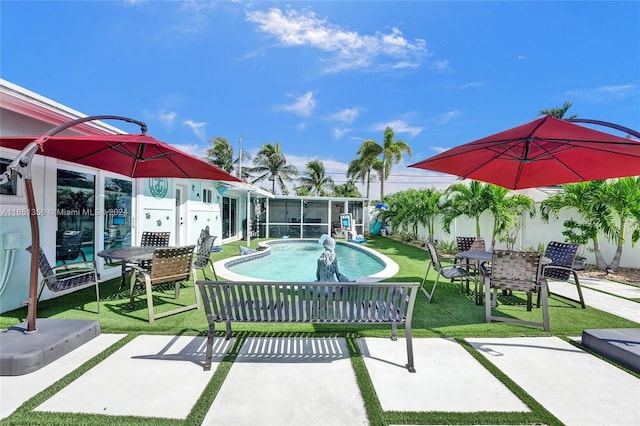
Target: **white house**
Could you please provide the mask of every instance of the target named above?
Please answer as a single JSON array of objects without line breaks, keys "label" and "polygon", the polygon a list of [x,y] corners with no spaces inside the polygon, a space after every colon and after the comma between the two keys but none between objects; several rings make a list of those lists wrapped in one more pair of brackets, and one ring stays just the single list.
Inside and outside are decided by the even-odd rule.
[{"label": "white house", "polygon": [[[208,226],[212,235],[218,236],[217,244],[249,237],[246,224],[256,197],[263,199],[272,194],[248,184],[195,179],[174,179],[156,178],[132,179],[125,176],[48,157],[36,155],[32,164],[33,182],[40,229],[40,243],[51,264],[55,264],[57,240],[63,231],[74,230],[83,232],[82,253],[90,260],[96,259],[100,280],[106,280],[117,276],[121,268],[108,265],[96,253],[106,248],[121,245],[136,245],[143,231],[170,231],[170,245],[195,244],[202,228]],[[30,254],[24,249],[32,244],[23,180],[0,186],[0,313],[20,307],[28,297]],[[59,125],[86,115],[0,78],[0,136],[39,136]],[[100,121],[91,121],[70,128],[68,132],[81,135],[124,133],[127,132]],[[19,152],[0,147],[0,174]],[[41,299],[46,299],[53,296],[46,288]]]}]

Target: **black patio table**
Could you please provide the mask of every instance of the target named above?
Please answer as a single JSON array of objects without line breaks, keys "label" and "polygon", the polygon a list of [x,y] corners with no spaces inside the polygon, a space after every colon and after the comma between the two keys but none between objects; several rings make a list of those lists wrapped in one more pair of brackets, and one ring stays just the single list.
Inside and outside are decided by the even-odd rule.
[{"label": "black patio table", "polygon": [[109,261],[117,260],[121,260],[122,262],[121,282],[118,291],[120,291],[126,284],[126,267],[127,263],[139,263],[146,260],[152,260],[154,251],[156,247],[152,246],[134,246],[132,247],[120,247],[107,249],[97,253],[97,255]]}]

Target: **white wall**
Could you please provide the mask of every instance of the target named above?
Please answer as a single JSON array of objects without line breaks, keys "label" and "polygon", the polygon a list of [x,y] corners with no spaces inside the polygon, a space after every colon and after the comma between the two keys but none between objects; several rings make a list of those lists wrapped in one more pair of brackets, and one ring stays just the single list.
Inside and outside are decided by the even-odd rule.
[{"label": "white wall", "polygon": [[[572,215],[571,210],[565,210],[560,213],[559,219],[553,219],[548,223],[543,223],[538,214],[532,220],[527,214],[523,221],[523,225],[518,239],[513,249],[517,250],[527,248],[531,246],[536,247],[541,243],[545,246],[551,241],[565,241],[562,231],[564,230],[563,222]],[[435,239],[450,242],[455,241],[455,236],[475,236],[475,220],[465,217],[458,217],[451,226],[451,233],[448,234],[442,230],[441,222],[437,222],[435,228]],[[622,256],[620,263],[620,267],[629,267],[640,268],[640,242],[634,247],[630,246],[630,233],[627,237],[627,241],[623,247]],[[489,248],[491,242],[491,236],[493,225],[492,215],[486,211],[481,217],[481,234]],[[600,237],[601,251],[607,263],[612,261],[616,248],[615,243],[607,241],[604,237]],[[582,254],[587,258],[587,263],[595,265],[595,256],[591,251],[587,250]],[[425,227],[419,227],[418,235],[421,240],[426,239],[427,233]],[[496,242],[496,248],[506,249],[506,243]],[[591,249],[591,245],[585,249]]]}]

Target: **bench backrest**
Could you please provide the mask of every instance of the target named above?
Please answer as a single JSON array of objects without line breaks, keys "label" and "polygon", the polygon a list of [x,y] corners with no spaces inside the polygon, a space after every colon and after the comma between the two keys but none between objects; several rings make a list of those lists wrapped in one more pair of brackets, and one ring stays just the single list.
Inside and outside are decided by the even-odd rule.
[{"label": "bench backrest", "polygon": [[294,283],[278,282],[227,282],[203,280],[196,282],[200,289],[207,316],[210,321],[267,322],[356,322],[395,323],[410,322],[419,283],[315,283],[301,282]]}]

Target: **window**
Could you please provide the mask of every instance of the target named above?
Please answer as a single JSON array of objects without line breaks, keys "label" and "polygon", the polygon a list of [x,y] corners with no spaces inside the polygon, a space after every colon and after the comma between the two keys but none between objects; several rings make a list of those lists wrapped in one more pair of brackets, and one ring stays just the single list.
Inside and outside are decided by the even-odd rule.
[{"label": "window", "polygon": [[104,248],[127,247],[131,245],[131,217],[132,195],[132,182],[127,180],[105,177],[104,180],[104,226],[103,232],[104,244]]},{"label": "window", "polygon": [[203,192],[203,202],[206,203],[212,203],[212,193],[213,193],[211,189],[204,189]]},{"label": "window", "polygon": [[[14,175],[14,179],[0,186],[0,195],[13,195],[13,196],[17,195],[17,177]],[[4,173],[11,162],[11,160],[4,158],[0,158],[0,174]]]},{"label": "window", "polygon": [[222,234],[223,239],[234,237],[238,234],[237,224],[237,199],[227,197],[223,197],[222,212]]},{"label": "window", "polygon": [[95,176],[92,174],[69,170],[57,169],[57,203],[56,213],[58,222],[56,246],[60,246],[65,232],[82,232],[81,250],[87,260],[93,260],[96,209],[95,208]]}]

